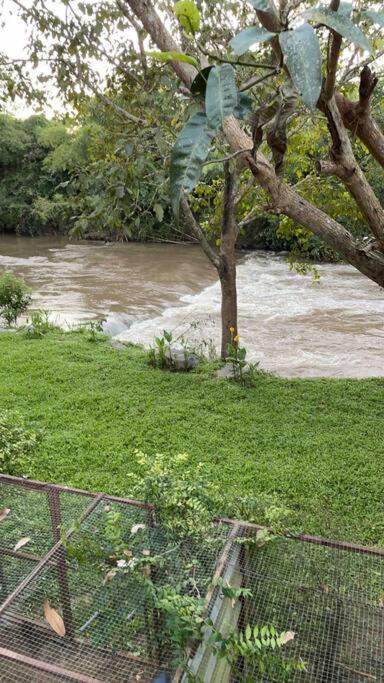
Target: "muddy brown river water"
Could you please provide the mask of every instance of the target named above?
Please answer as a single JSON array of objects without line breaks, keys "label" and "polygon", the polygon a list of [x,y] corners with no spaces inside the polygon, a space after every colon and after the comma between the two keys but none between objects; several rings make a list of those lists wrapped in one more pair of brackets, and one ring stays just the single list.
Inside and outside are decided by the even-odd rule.
[{"label": "muddy brown river water", "polygon": [[[107,318],[106,331],[120,339],[148,343],[165,328],[176,336],[188,334],[195,340],[210,338],[217,346],[219,341],[220,292],[214,271],[199,247],[185,245],[129,244],[110,244],[83,242],[71,242],[57,237],[24,238],[0,235],[0,271],[11,270],[23,276],[33,289],[33,308],[49,309],[52,319],[60,324],[68,326],[103,316]],[[239,317],[240,334],[251,358],[259,361],[262,367],[288,377],[322,376],[335,377],[384,376],[384,291],[347,265],[326,264],[319,267],[321,283],[312,283],[311,279],[290,272],[284,257],[255,252],[240,256],[238,269]]]}]

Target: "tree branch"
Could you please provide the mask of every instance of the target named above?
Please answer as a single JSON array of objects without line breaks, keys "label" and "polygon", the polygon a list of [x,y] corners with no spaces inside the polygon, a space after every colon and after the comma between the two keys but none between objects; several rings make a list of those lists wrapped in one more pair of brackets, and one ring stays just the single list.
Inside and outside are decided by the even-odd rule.
[{"label": "tree branch", "polygon": [[[123,0],[132,10],[150,36],[155,45],[162,51],[172,51],[181,52],[180,48],[170,34],[157,14],[151,0]],[[192,65],[181,62],[170,62],[175,72],[189,89],[197,73],[196,69]]]},{"label": "tree branch", "polygon": [[[326,101],[329,101],[333,95],[336,81],[336,76],[342,41],[342,35],[332,31],[330,33],[328,44],[328,58],[326,82],[324,87]],[[340,4],[340,0],[331,0],[330,9],[331,10],[336,12],[339,8]]]},{"label": "tree branch", "polygon": [[181,207],[188,227],[190,231],[196,238],[199,242],[205,254],[218,271],[220,273],[222,270],[224,265],[218,252],[211,246],[206,238],[204,233],[196,219],[191,209],[188,201],[185,198],[181,200]]},{"label": "tree branch", "polygon": [[253,68],[257,68],[268,69],[274,71],[276,70],[276,65],[271,65],[262,63],[254,62],[249,62],[241,60],[233,60],[221,57],[209,51],[203,46],[199,43],[197,43],[199,49],[204,55],[213,59],[221,63],[228,63],[235,66],[241,66]]},{"label": "tree branch", "polygon": [[[110,98],[97,88],[97,87],[84,72],[81,63],[79,53],[76,56],[77,72],[78,70],[77,76],[79,80],[87,85],[97,98],[104,102],[118,114],[132,123],[143,125],[148,125],[147,120],[137,117],[118,105]],[[74,68],[72,64],[68,62],[65,62],[70,71],[74,72]]]},{"label": "tree branch", "polygon": [[[224,122],[223,129],[224,135],[233,152],[242,152],[243,159],[260,185],[271,198],[275,209],[288,216],[301,225],[308,228],[315,234],[322,238],[348,261],[363,273],[382,286],[384,286],[384,255],[373,250],[367,254],[359,245],[348,230],[317,207],[304,199],[296,192],[277,177],[273,167],[263,155],[258,152],[255,159],[249,151],[253,146],[252,140],[242,129],[238,122],[233,116],[229,116]],[[153,40],[161,50],[179,49],[163,26],[161,21],[157,15],[150,0],[125,0],[149,31]],[[181,75],[186,86],[190,88],[191,80],[191,70],[189,69]],[[175,64],[174,69],[177,73],[181,73]]]},{"label": "tree branch", "polygon": [[145,52],[144,44],[141,27],[139,25],[128,10],[124,3],[120,0],[117,0],[117,4],[121,11],[135,30],[136,32],[138,43],[139,44],[140,58],[144,74],[145,75],[147,71],[147,62]]},{"label": "tree branch", "polygon": [[380,247],[384,252],[384,211],[371,186],[367,180],[355,157],[352,146],[334,97],[326,105],[326,114],[333,141],[333,146],[331,152],[331,164],[322,164],[328,174],[331,170],[341,180],[355,200],[360,210],[365,217]]},{"label": "tree branch", "polygon": [[[339,93],[335,93],[335,98],[344,126],[362,141],[376,160],[384,167],[384,134],[378,124],[372,116],[370,106],[373,92],[377,82],[376,78],[369,67],[365,65],[360,74],[359,102],[352,102]],[[318,106],[321,111],[325,112],[324,104],[321,97]]]},{"label": "tree branch", "polygon": [[279,73],[281,67],[275,67],[274,70],[262,76],[254,76],[244,83],[239,86],[239,92],[243,92],[257,85],[271,77]]}]

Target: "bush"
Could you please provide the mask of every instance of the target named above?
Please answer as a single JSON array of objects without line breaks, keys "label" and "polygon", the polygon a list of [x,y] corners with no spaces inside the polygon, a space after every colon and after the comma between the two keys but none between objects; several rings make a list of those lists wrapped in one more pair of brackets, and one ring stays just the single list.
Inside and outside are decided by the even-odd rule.
[{"label": "bush", "polygon": [[16,276],[10,272],[5,272],[0,279],[0,315],[6,322],[8,326],[15,324],[19,316],[26,311],[31,301],[31,290],[27,286],[24,280]]},{"label": "bush", "polygon": [[36,433],[26,428],[24,421],[20,415],[16,413],[10,413],[5,411],[0,414],[0,472],[15,476],[23,474],[26,466],[38,442],[38,438]]},{"label": "bush", "polygon": [[55,329],[55,327],[49,320],[49,312],[45,310],[37,310],[32,312],[26,329],[26,333],[27,337],[32,338],[41,338],[49,332]]},{"label": "bush", "polygon": [[140,451],[135,451],[135,457],[140,469],[140,475],[131,475],[131,482],[130,487],[134,496],[156,506],[156,521],[173,539],[195,541],[201,543],[201,539],[209,537],[212,526],[212,519],[220,504],[220,493],[204,471],[202,464],[195,464],[188,454],[157,454],[149,456]]}]

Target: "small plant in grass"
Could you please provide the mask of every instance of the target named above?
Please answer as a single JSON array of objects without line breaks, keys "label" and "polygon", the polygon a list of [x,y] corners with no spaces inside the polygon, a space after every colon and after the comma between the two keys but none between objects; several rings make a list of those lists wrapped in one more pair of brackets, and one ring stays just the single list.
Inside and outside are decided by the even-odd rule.
[{"label": "small plant in grass", "polygon": [[164,330],[162,336],[155,337],[155,345],[150,348],[148,352],[148,361],[151,366],[162,369],[166,367],[172,367],[172,353],[171,344],[173,340],[173,336],[171,332]]},{"label": "small plant in grass", "polygon": [[280,535],[285,533],[288,528],[292,529],[294,525],[293,516],[293,511],[283,504],[275,494],[269,494],[262,493],[251,496],[237,496],[234,502],[228,501],[226,505],[230,515],[235,518],[244,520],[266,526],[273,534]]},{"label": "small plant in grass", "polygon": [[231,342],[227,346],[227,353],[226,362],[232,365],[233,371],[233,379],[237,382],[243,385],[253,385],[256,378],[261,372],[259,367],[259,363],[247,363],[246,358],[247,352],[245,347],[240,347],[239,344],[240,338],[239,334],[234,334],[236,330],[232,327],[230,328],[231,338]]},{"label": "small plant in grass", "polygon": [[95,343],[104,339],[103,332],[103,326],[106,321],[106,317],[102,317],[102,318],[95,320],[90,321],[84,325],[82,329],[86,330],[87,336],[87,340],[92,343]]},{"label": "small plant in grass", "polygon": [[0,316],[6,323],[8,327],[15,325],[18,319],[29,307],[31,300],[31,290],[22,278],[16,276],[10,272],[5,272],[0,278]]},{"label": "small plant in grass", "polygon": [[41,338],[47,334],[50,331],[54,330],[55,326],[50,322],[49,317],[49,312],[45,310],[36,310],[31,313],[30,319],[28,319],[26,333],[27,337],[32,338]]},{"label": "small plant in grass", "polygon": [[0,415],[0,472],[11,475],[20,475],[25,473],[25,468],[29,461],[38,443],[38,435],[34,432],[26,427],[23,419],[18,413],[2,412]]}]

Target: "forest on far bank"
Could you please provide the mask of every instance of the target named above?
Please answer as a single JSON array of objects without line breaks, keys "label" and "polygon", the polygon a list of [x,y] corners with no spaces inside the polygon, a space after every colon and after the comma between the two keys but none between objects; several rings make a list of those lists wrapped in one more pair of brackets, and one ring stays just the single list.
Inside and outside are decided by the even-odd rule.
[{"label": "forest on far bank", "polygon": [[[41,113],[22,120],[6,113],[0,114],[0,232],[22,236],[57,234],[89,239],[152,241],[193,239],[181,221],[178,226],[173,217],[169,197],[169,151],[184,118],[183,104],[176,96],[171,103],[167,95],[168,81],[162,88],[161,79],[166,79],[165,73],[160,77],[159,90],[155,96],[152,91],[135,93],[146,112],[153,96],[158,98],[157,107],[163,110],[166,125],[140,129],[128,127],[117,100],[115,109],[91,97],[76,118],[49,119]],[[327,133],[323,122],[310,122],[291,135],[285,171],[308,199],[312,197],[356,235],[364,236],[366,232],[364,220],[344,188],[334,178],[317,175],[315,167],[319,149],[327,146]],[[270,212],[261,191],[252,187],[238,203],[238,218],[240,222],[239,247],[290,251],[293,255],[316,260],[336,260],[337,256],[326,244],[307,230],[296,225],[286,217],[280,217]],[[193,195],[193,207],[209,237],[214,241],[220,233],[222,182],[221,164],[210,163]],[[361,162],[378,196],[384,200],[384,189],[374,163],[360,143]],[[375,108],[379,118],[382,93],[380,88],[375,96]],[[257,215],[249,209],[256,203],[260,206]]]}]

